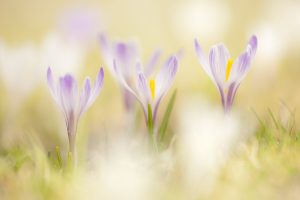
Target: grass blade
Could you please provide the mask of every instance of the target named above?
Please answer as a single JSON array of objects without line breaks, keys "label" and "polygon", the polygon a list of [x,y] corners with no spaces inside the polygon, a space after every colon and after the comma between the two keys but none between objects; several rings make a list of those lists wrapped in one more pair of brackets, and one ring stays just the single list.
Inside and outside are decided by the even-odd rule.
[{"label": "grass blade", "polygon": [[165,113],[164,114],[163,120],[160,127],[158,132],[159,140],[160,141],[162,141],[163,140],[167,129],[170,116],[173,109],[176,98],[177,92],[177,91],[176,89],[173,93],[171,98],[169,102]]},{"label": "grass blade", "polygon": [[63,163],[60,150],[59,146],[56,146],[56,149],[55,147],[56,151],[57,160],[59,168],[62,168],[63,164]]}]

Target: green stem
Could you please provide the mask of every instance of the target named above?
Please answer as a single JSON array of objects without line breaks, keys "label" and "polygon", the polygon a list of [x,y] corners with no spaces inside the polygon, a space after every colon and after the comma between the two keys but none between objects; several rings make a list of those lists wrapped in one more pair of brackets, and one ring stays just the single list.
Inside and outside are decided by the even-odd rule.
[{"label": "green stem", "polygon": [[152,105],[148,104],[148,120],[147,124],[149,135],[153,135],[154,133],[153,118],[151,106]]},{"label": "green stem", "polygon": [[150,104],[148,104],[148,119],[147,123],[149,138],[152,145],[155,150],[158,151],[158,147],[156,138],[154,132],[154,125],[153,118],[152,109]]}]

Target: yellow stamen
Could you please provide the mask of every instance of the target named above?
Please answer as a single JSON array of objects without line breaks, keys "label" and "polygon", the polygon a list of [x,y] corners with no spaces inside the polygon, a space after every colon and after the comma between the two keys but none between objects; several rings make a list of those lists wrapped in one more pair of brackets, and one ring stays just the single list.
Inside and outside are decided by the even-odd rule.
[{"label": "yellow stamen", "polygon": [[150,79],[149,84],[150,89],[151,93],[152,99],[154,99],[155,93],[155,80],[154,79]]},{"label": "yellow stamen", "polygon": [[226,70],[225,80],[228,81],[230,73],[232,68],[233,60],[232,59],[228,59],[227,63]]}]

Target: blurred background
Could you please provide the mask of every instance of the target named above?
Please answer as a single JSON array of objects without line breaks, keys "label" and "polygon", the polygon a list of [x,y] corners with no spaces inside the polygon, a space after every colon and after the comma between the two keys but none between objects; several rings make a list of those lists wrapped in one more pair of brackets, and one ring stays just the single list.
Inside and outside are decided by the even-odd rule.
[{"label": "blurred background", "polygon": [[[162,50],[163,54],[160,64],[170,55],[180,51],[182,55],[179,62],[179,69],[174,84],[158,111],[161,119],[173,91],[177,88],[177,97],[169,126],[169,134],[188,133],[182,145],[189,154],[186,159],[192,163],[170,158],[175,163],[181,163],[173,172],[172,180],[178,183],[182,182],[177,172],[181,169],[187,169],[187,181],[199,187],[198,181],[193,182],[195,173],[204,187],[212,177],[218,177],[218,171],[223,162],[237,135],[258,135],[255,139],[243,147],[242,159],[232,159],[225,169],[225,173],[219,179],[221,183],[228,181],[235,185],[230,191],[225,183],[217,187],[219,198],[226,191],[229,198],[239,188],[244,198],[244,191],[252,190],[272,195],[277,191],[285,198],[285,192],[291,188],[291,194],[299,194],[299,146],[287,145],[289,150],[278,153],[273,145],[268,149],[260,144],[275,136],[275,146],[280,143],[279,132],[295,132],[300,123],[300,118],[298,113],[300,98],[299,88],[300,60],[300,1],[294,0],[124,0],[91,0],[87,1],[57,0],[48,1],[38,0],[0,0],[0,154],[10,161],[11,151],[18,148],[25,152],[38,143],[45,152],[54,152],[55,146],[60,146],[64,153],[68,149],[64,118],[51,96],[46,81],[46,70],[51,65],[55,78],[69,72],[76,77],[80,86],[86,75],[94,79],[101,65],[106,70],[103,90],[91,108],[84,115],[79,124],[77,138],[79,155],[97,148],[104,148],[110,137],[122,136],[126,129],[129,117],[124,107],[119,86],[111,74],[100,51],[99,34],[104,32],[112,41],[133,41],[138,44],[142,60],[147,61],[152,52],[158,48]],[[214,111],[222,109],[219,95],[215,87],[199,63],[194,48],[194,41],[196,37],[207,54],[211,46],[223,42],[230,51],[232,58],[237,58],[246,47],[247,42],[254,33],[258,39],[258,49],[250,70],[237,92],[233,111],[239,116],[238,120],[223,124],[222,116],[216,115]],[[0,194],[4,185],[13,192],[20,178],[18,174],[14,177],[14,173],[7,173],[5,166],[11,166],[0,159]],[[136,176],[136,169],[129,168],[117,166],[117,170],[131,181],[133,175],[136,186],[140,186],[140,176],[148,175],[149,169],[152,173],[152,164],[145,172],[143,167]],[[137,133],[145,131],[140,105],[137,105]],[[57,185],[42,168],[38,174],[45,178],[45,188],[40,189],[48,196],[46,189],[50,184]],[[131,164],[131,153],[123,143],[125,156],[119,153],[112,161],[124,160]],[[115,177],[115,170],[107,166],[108,176],[113,175],[115,183],[119,183],[119,177]],[[94,181],[79,182],[99,192]],[[28,176],[26,171],[22,180],[26,191]],[[265,117],[272,118],[275,123],[263,124]],[[140,170],[140,153],[134,161]],[[284,186],[285,190],[278,190],[278,181]],[[219,151],[225,152],[226,156],[219,159]],[[177,195],[172,184],[170,189],[175,193],[169,199]],[[260,137],[260,133],[268,135]],[[166,162],[158,161],[159,165]],[[261,148],[266,152],[260,153]]]},{"label": "blurred background", "polygon": [[133,40],[139,44],[142,59],[146,60],[153,51],[158,48],[162,49],[164,59],[169,55],[181,49],[183,53],[180,63],[180,67],[173,89],[178,88],[178,98],[172,118],[175,122],[178,114],[177,110],[191,101],[198,102],[210,102],[216,106],[220,106],[219,94],[199,64],[194,49],[193,41],[196,37],[207,53],[212,45],[223,42],[230,51],[233,58],[237,57],[245,48],[246,43],[252,34],[256,34],[258,38],[258,50],[250,71],[239,90],[235,102],[235,108],[253,116],[253,110],[262,116],[269,107],[276,112],[281,112],[283,105],[291,110],[298,109],[300,97],[298,90],[299,80],[300,20],[300,2],[292,0],[266,0],[262,1],[242,0],[219,1],[193,0],[135,0],[117,1],[113,0],[91,1],[76,1],[58,0],[48,1],[30,0],[26,1],[6,0],[0,0],[0,52],[1,123],[2,147],[14,143],[16,138],[25,137],[23,132],[35,133],[51,143],[58,134],[53,133],[64,132],[64,125],[60,112],[53,101],[47,88],[45,77],[47,67],[51,66],[56,76],[69,72],[73,74],[81,81],[87,74],[93,78],[101,65],[105,67],[105,86],[100,96],[83,121],[89,121],[89,132],[98,132],[114,125],[119,125],[126,118],[118,86],[107,69],[100,52],[99,41],[99,33],[104,32],[113,40]]}]

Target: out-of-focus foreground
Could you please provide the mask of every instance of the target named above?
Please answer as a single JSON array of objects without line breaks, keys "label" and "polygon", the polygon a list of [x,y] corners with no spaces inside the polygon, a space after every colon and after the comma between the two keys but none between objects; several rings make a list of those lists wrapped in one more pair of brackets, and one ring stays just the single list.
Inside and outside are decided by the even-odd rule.
[{"label": "out-of-focus foreground", "polygon": [[[300,98],[298,91],[300,68],[300,2],[291,0],[284,1],[276,0],[252,1],[166,0],[86,1],[78,2],[63,0],[46,1],[30,0],[26,1],[0,0],[0,199],[188,199],[297,199],[300,194],[300,156],[299,129],[300,119],[298,113]],[[163,100],[158,113],[158,120],[162,119],[172,93],[176,88],[177,96],[166,133],[166,140],[161,151],[157,153],[148,148],[142,109],[137,103],[134,114],[127,112],[123,104],[121,92],[100,50],[100,33],[104,33],[114,41],[133,41],[138,45],[142,60],[146,62],[154,50],[161,49],[163,59],[174,53],[180,54],[178,71],[172,89]],[[68,140],[63,115],[53,100],[47,87],[46,74],[49,65],[58,76],[71,72],[82,83],[86,75],[94,78],[100,67],[104,66],[105,76],[103,90],[92,106],[83,116],[78,125],[77,136],[78,166],[72,167],[68,160]],[[258,37],[258,48],[249,72],[239,89],[230,115],[223,117],[219,95],[215,87],[198,62],[194,47],[194,38],[198,39],[207,54],[213,44],[224,42],[235,59],[244,48],[252,33]]]}]

